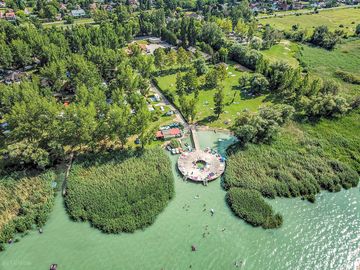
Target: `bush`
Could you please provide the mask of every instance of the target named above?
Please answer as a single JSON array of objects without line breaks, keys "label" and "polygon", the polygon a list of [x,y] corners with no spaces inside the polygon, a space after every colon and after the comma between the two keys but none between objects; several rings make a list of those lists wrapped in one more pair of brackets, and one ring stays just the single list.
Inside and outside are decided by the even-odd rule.
[{"label": "bush", "polygon": [[353,84],[360,84],[360,78],[357,76],[349,72],[339,70],[335,72],[335,75],[341,79],[345,82]]},{"label": "bush", "polygon": [[314,194],[309,194],[311,195],[307,195],[306,198],[309,202],[314,203],[315,203],[316,199]]},{"label": "bush", "polygon": [[243,219],[247,222],[254,226],[261,226],[267,229],[280,227],[282,224],[282,217],[278,214],[274,215],[272,207],[268,204],[267,204],[258,191],[239,188],[231,188],[227,194],[227,201],[230,207],[236,215]]},{"label": "bush", "polygon": [[105,233],[133,232],[137,229],[145,228],[153,223],[156,217],[165,207],[174,194],[174,183],[170,160],[162,149],[157,148],[140,152],[129,153],[123,152],[114,152],[106,156],[88,155],[82,157],[77,160],[73,166],[68,180],[67,195],[65,198],[65,204],[69,214],[75,221],[84,220],[89,220],[92,225]]}]

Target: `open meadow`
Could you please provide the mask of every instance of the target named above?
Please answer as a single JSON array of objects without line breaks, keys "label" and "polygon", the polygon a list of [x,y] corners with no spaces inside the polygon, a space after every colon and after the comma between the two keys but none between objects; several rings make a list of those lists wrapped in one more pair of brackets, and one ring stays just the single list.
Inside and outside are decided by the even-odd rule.
[{"label": "open meadow", "polygon": [[275,45],[274,45],[269,49],[261,51],[266,59],[270,60],[271,62],[282,61],[283,61],[295,68],[298,67],[299,63],[297,59],[296,60],[296,55],[299,50],[299,46],[297,43],[289,41],[290,40],[282,40],[281,42]]},{"label": "open meadow", "polygon": [[[298,24],[300,27],[300,29],[306,29],[310,32],[312,32],[312,29],[320,25],[326,25],[332,30],[338,29],[342,29],[346,32],[352,34],[354,33],[357,23],[359,23],[360,13],[360,8],[350,8],[348,9],[344,9],[322,10],[317,14],[304,14],[300,15],[278,16],[270,18],[263,19],[259,19],[259,22],[264,25],[268,24],[280,30],[290,30],[292,26]],[[339,28],[341,24],[343,27]]]},{"label": "open meadow", "polygon": [[332,78],[341,84],[343,92],[346,95],[352,96],[357,93],[358,94],[360,89],[360,85],[348,83],[337,77],[335,73],[337,71],[341,71],[351,73],[356,77],[360,77],[360,42],[359,38],[354,40],[346,41],[342,44],[338,45],[334,50],[328,51],[317,47],[313,47],[306,45],[301,46],[299,55],[299,59],[302,64],[310,73],[318,76],[323,79],[328,78]]},{"label": "open meadow", "polygon": [[[266,103],[266,96],[250,96],[240,90],[238,86],[239,84],[238,80],[242,72],[237,69],[235,62],[229,62],[227,71],[228,73],[226,78],[223,82],[225,94],[225,104],[224,113],[220,115],[218,120],[214,115],[214,103],[213,99],[216,89],[203,89],[199,91],[199,99],[197,103],[197,112],[195,121],[202,125],[207,125],[213,127],[224,128],[229,127],[240,112],[244,110],[255,111],[262,105]],[[168,90],[176,95],[176,74],[172,74],[170,75],[155,77],[161,90]],[[179,108],[179,103],[175,99],[175,105]],[[205,78],[200,77],[200,81]]]}]

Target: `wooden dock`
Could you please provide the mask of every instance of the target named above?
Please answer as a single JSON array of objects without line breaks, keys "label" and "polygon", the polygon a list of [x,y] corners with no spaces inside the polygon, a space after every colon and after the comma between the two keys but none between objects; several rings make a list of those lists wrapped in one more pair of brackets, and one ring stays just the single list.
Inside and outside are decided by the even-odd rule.
[{"label": "wooden dock", "polygon": [[190,129],[191,133],[191,137],[193,142],[194,148],[197,150],[201,150],[199,142],[196,131],[194,128],[195,127],[191,127]]}]

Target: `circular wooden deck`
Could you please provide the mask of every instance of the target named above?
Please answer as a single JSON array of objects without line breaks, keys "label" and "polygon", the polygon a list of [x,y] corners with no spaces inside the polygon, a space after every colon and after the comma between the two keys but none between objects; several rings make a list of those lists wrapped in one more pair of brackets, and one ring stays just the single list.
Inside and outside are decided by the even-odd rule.
[{"label": "circular wooden deck", "polygon": [[209,151],[196,150],[192,152],[186,152],[182,153],[177,162],[178,168],[181,173],[187,178],[194,181],[203,182],[211,181],[216,179],[222,175],[225,169],[225,162],[219,154]]}]

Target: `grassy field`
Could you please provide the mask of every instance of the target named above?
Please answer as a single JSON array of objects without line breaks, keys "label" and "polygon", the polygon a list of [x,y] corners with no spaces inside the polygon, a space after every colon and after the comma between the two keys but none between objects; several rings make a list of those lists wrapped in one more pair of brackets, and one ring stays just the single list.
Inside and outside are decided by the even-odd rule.
[{"label": "grassy field", "polygon": [[174,181],[169,158],[163,150],[159,148],[134,153],[114,152],[106,154],[102,153],[98,155],[87,155],[79,157],[72,168],[68,181],[67,192],[65,199],[65,203],[70,216],[75,220],[89,220],[91,224],[104,232],[110,233],[131,232],[148,226],[154,222],[158,214],[164,209],[174,193]]},{"label": "grassy field", "polygon": [[[225,112],[221,115],[219,119],[214,119],[214,111],[213,113],[214,106],[213,97],[217,89],[205,90],[201,90],[199,94],[199,100],[197,104],[197,114],[195,120],[201,124],[213,127],[227,127],[232,124],[238,113],[246,109],[252,111],[256,111],[258,107],[264,104],[266,96],[253,97],[247,96],[238,89],[238,80],[242,72],[237,70],[234,63],[230,63],[228,66],[228,73],[227,77],[224,81],[225,101],[226,106],[224,107]],[[176,74],[173,74],[156,78],[160,89],[165,90],[169,90],[175,93],[176,87]],[[178,102],[174,103],[178,106]]]},{"label": "grassy field", "polygon": [[352,41],[348,41],[343,44],[340,44],[334,51],[329,51],[319,48],[305,45],[301,46],[300,55],[300,61],[304,63],[310,73],[318,76],[322,78],[333,78],[341,84],[345,94],[353,95],[357,93],[359,95],[360,86],[347,83],[338,78],[336,78],[334,73],[338,70],[350,72],[357,76],[360,76],[360,40],[354,40]]},{"label": "grassy field", "polygon": [[296,67],[300,64],[299,63],[295,56],[298,51],[299,51],[299,47],[296,43],[286,40],[282,40],[280,43],[273,46],[269,49],[267,50],[261,51],[265,57],[266,58],[273,62],[278,61],[284,61],[291,65],[291,66]]},{"label": "grassy field", "polygon": [[340,28],[349,33],[353,34],[356,26],[359,22],[360,14],[360,9],[351,8],[347,9],[322,10],[317,14],[309,14],[297,16],[296,15],[292,15],[280,17],[280,16],[258,20],[264,25],[269,24],[280,30],[290,30],[293,25],[299,24],[301,29],[308,29],[310,33],[314,27],[321,25],[327,25],[331,30],[338,29],[341,23],[344,27]]},{"label": "grassy field", "polygon": [[95,21],[91,18],[82,18],[78,19],[75,19],[73,24],[65,24],[65,20],[61,21],[50,22],[44,23],[42,24],[44,28],[49,28],[53,26],[58,27],[68,27],[74,25],[89,24],[93,24],[94,22]]}]

